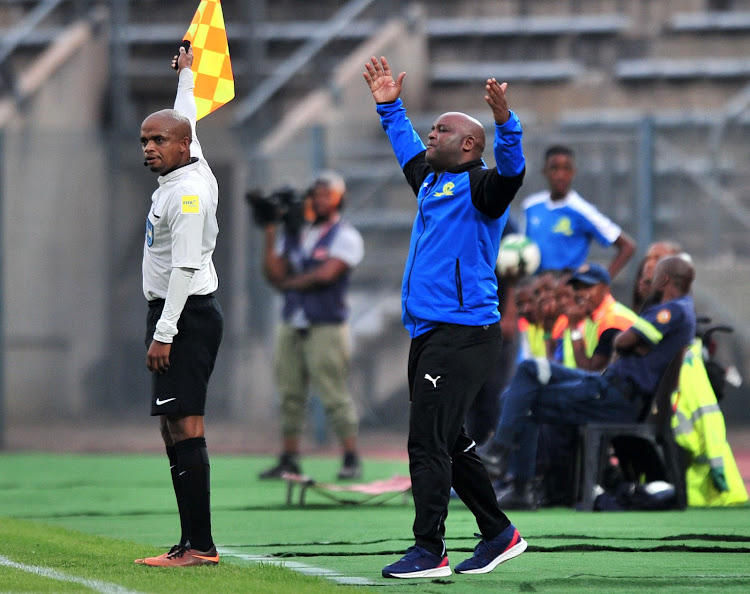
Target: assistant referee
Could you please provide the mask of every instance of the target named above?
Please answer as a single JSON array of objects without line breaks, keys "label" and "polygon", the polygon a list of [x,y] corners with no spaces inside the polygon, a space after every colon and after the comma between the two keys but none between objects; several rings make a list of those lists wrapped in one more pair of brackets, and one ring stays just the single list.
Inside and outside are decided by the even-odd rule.
[{"label": "assistant referee", "polygon": [[169,567],[219,564],[219,558],[212,538],[210,511],[210,468],[204,432],[204,415],[208,381],[214,366],[223,331],[223,314],[213,293],[218,287],[218,279],[212,260],[218,229],[217,219],[218,185],[195,136],[196,108],[193,91],[192,50],[181,48],[173,63],[178,72],[178,87],[174,107],[151,114],[142,122],[141,135],[145,166],[160,176],[147,219],[143,259],[143,290],[148,303],[146,343],[148,368],[152,375],[151,416],[159,416],[161,434],[166,447],[181,522],[181,539],[168,553],[135,561],[140,564]]}]

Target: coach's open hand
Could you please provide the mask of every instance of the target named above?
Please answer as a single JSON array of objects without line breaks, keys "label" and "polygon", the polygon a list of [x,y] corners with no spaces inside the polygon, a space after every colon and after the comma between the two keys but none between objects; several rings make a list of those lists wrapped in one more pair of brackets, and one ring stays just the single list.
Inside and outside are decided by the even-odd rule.
[{"label": "coach's open hand", "polygon": [[507,87],[507,83],[498,83],[495,78],[487,79],[485,100],[489,105],[492,111],[495,122],[500,125],[504,124],[510,118],[510,113],[505,95]]},{"label": "coach's open hand", "polygon": [[403,79],[407,73],[401,72],[396,80],[393,79],[389,65],[385,57],[381,57],[379,61],[374,55],[369,62],[365,64],[366,70],[363,75],[371,90],[373,97],[377,103],[389,103],[394,101],[399,98],[401,92]]}]

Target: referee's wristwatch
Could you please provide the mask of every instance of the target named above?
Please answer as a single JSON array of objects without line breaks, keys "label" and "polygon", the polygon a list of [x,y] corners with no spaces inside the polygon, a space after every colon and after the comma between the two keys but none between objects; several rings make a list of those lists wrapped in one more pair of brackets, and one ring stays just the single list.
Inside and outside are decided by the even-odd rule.
[{"label": "referee's wristwatch", "polygon": [[570,337],[571,341],[578,341],[582,339],[583,337],[581,330],[576,328],[570,331]]}]

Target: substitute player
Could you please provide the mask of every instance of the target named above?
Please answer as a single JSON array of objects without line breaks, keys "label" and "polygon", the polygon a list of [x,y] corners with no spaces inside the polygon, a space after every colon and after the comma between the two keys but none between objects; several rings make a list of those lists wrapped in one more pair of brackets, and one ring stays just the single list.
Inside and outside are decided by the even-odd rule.
[{"label": "substitute player", "polygon": [[204,412],[208,381],[213,369],[223,330],[223,314],[213,292],[218,288],[218,279],[212,260],[218,229],[216,214],[218,202],[218,184],[204,157],[195,134],[196,112],[192,66],[192,49],[181,48],[173,63],[178,72],[178,87],[174,108],[156,112],[145,119],[140,127],[145,166],[160,176],[147,219],[143,261],[143,290],[149,305],[147,320],[147,366],[152,375],[151,416],[160,416],[160,431],[166,447],[182,530],[180,542],[164,555],[136,560],[140,564],[171,567],[218,564],[219,558],[212,538],[210,512],[210,468],[204,432]]},{"label": "substitute player", "polygon": [[604,247],[614,246],[616,252],[608,266],[609,275],[613,280],[634,254],[636,249],[635,241],[619,226],[578,194],[572,187],[576,171],[575,153],[570,147],[563,145],[553,145],[545,151],[543,173],[548,183],[548,190],[535,193],[524,199],[522,206],[526,220],[525,234],[538,244],[541,254],[540,271],[576,270],[587,261],[591,242],[595,240]]}]

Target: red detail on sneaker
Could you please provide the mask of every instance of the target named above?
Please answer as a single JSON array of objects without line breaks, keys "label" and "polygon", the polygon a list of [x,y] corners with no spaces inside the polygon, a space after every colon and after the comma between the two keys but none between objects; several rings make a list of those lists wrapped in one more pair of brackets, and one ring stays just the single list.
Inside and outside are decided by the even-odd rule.
[{"label": "red detail on sneaker", "polygon": [[514,532],[513,536],[508,546],[506,547],[505,551],[509,550],[511,548],[517,544],[520,538],[520,534],[517,528]]}]

